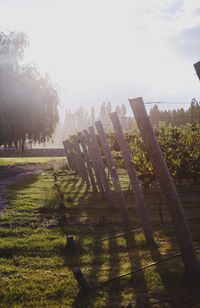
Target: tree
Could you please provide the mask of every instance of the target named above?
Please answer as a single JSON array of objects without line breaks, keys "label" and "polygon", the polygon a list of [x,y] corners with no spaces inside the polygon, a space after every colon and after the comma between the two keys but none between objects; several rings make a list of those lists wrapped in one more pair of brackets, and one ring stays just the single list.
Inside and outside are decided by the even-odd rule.
[{"label": "tree", "polygon": [[27,141],[43,143],[51,138],[59,119],[58,114],[58,108],[59,98],[56,90],[49,80],[47,76],[42,77],[33,64],[26,64],[22,63],[24,48],[28,45],[28,41],[26,35],[22,33],[11,32],[7,34],[0,32],[0,111],[0,145],[20,147],[23,151],[25,142]]},{"label": "tree", "polygon": [[100,110],[100,116],[99,117],[102,122],[106,121],[105,120],[106,112],[106,104],[104,101],[101,105]]},{"label": "tree", "polygon": [[91,112],[91,125],[94,126],[95,120],[95,110],[93,106],[92,105]]},{"label": "tree", "polygon": [[121,109],[121,113],[122,117],[125,117],[127,112],[126,105],[124,104],[122,104]]},{"label": "tree", "polygon": [[94,121],[95,123],[95,114],[94,109],[92,106],[91,118],[88,114],[87,110],[82,106],[78,108],[73,112],[66,110],[66,114],[64,124],[63,138],[66,139],[67,136],[75,134],[78,130],[79,131],[86,129],[90,126],[91,126],[91,121]]}]

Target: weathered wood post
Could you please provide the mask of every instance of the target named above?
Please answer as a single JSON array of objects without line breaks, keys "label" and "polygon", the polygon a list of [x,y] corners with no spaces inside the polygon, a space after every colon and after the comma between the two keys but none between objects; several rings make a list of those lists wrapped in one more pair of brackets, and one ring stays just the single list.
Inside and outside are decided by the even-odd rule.
[{"label": "weathered wood post", "polygon": [[[82,178],[83,182],[85,180],[84,177],[82,166],[82,163],[79,158],[79,155],[78,155],[76,146],[74,142],[69,142],[71,153],[75,163],[76,168],[78,175]],[[72,140],[73,140],[73,136],[70,136]]]},{"label": "weathered wood post", "polygon": [[196,63],[195,62],[194,67],[196,71],[196,73],[200,81],[200,61]]},{"label": "weathered wood post", "polygon": [[180,200],[174,184],[171,177],[165,161],[163,157],[162,152],[157,139],[154,132],[145,108],[142,97],[138,97],[140,98],[130,99],[129,101],[132,109],[135,116],[138,127],[140,131],[151,162],[153,166],[154,170],[164,194],[171,216],[174,221],[176,230],[177,238],[180,248],[185,268],[188,275],[192,276],[200,274],[200,268],[196,256],[190,233],[188,224],[183,210],[182,204]]},{"label": "weathered wood post", "polygon": [[97,167],[97,163],[94,150],[91,142],[90,137],[87,130],[83,130],[83,132],[87,146],[88,146],[88,151],[90,159],[90,160],[92,163],[93,168],[95,173],[96,178],[98,187],[100,192],[101,192],[103,198],[104,196],[104,189],[99,172],[98,168]]},{"label": "weathered wood post", "polygon": [[70,141],[68,140],[66,140],[65,143],[65,148],[67,152],[68,156],[67,156],[69,160],[71,169],[75,171],[76,173],[77,171],[77,167],[74,155],[72,152],[72,145]]},{"label": "weathered wood post", "polygon": [[90,186],[90,184],[88,176],[87,170],[85,166],[85,161],[83,159],[82,155],[78,141],[78,139],[76,135],[74,135],[72,136],[73,140],[75,149],[78,155],[78,160],[80,167],[81,175],[83,180],[85,180],[87,187],[88,190]]},{"label": "weathered wood post", "polygon": [[70,155],[68,151],[67,142],[67,140],[65,140],[64,142],[63,140],[63,144],[65,152],[66,157],[70,168],[73,169],[73,164],[72,164]]},{"label": "weathered wood post", "polygon": [[95,134],[94,127],[92,126],[90,127],[89,128],[89,132],[92,140],[93,146],[93,150],[95,154],[96,158],[97,166],[102,182],[106,193],[106,196],[112,209],[116,208],[115,207],[113,195],[112,191],[111,191],[109,182],[105,171],[103,161],[100,152],[100,148]]},{"label": "weathered wood post", "polygon": [[92,187],[94,192],[97,192],[97,189],[95,181],[92,170],[92,166],[89,156],[88,150],[87,150],[83,134],[80,131],[78,134],[80,141],[85,157],[87,166],[90,179]]},{"label": "weathered wood post", "polygon": [[66,241],[66,247],[71,249],[75,248],[75,244],[74,237],[72,235],[68,235],[66,238],[67,243]]},{"label": "weathered wood post", "polygon": [[76,267],[78,268],[75,268],[73,269],[73,273],[76,279],[80,285],[85,291],[89,291],[91,288],[90,284],[89,283],[85,277],[80,269],[81,268]]},{"label": "weathered wood post", "polygon": [[69,156],[71,166],[73,170],[77,173],[78,173],[77,165],[75,155],[74,157],[72,143],[68,140],[66,140],[65,143],[65,147],[67,148],[68,152],[68,158]]},{"label": "weathered wood post", "polygon": [[123,218],[123,221],[125,225],[129,225],[130,223],[126,201],[123,193],[121,187],[116,167],[116,165],[111,152],[110,149],[105,132],[104,131],[103,126],[101,121],[100,121],[95,122],[95,123],[102,147],[105,155],[108,168],[113,182],[117,197],[120,207]]},{"label": "weathered wood post", "polygon": [[136,202],[137,209],[139,213],[141,220],[145,236],[146,239],[149,244],[155,244],[152,227],[149,218],[144,199],[143,193],[141,188],[139,182],[133,161],[132,160],[128,144],[126,140],[116,111],[115,113],[110,113],[110,117],[114,128],[116,137],[122,153],[127,171],[129,176],[132,188]]}]

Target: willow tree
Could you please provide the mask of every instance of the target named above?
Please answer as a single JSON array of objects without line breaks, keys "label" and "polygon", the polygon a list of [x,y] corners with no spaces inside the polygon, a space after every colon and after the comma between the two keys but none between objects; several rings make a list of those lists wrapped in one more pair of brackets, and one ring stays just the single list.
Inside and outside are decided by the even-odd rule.
[{"label": "willow tree", "polygon": [[23,150],[26,141],[43,143],[51,138],[58,121],[58,108],[59,98],[55,88],[46,76],[41,76],[34,65],[29,63],[23,63],[22,61],[25,47],[28,45],[27,37],[22,33],[11,32],[6,34],[0,31],[0,145],[20,147]]}]

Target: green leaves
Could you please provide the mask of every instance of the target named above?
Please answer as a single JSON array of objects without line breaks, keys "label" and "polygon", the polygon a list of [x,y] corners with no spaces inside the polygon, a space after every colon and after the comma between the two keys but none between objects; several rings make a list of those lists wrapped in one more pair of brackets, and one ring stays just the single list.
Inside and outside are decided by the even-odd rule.
[{"label": "green leaves", "polygon": [[[175,183],[181,183],[198,181],[200,178],[200,123],[190,124],[179,127],[166,126],[162,121],[155,130],[155,132],[162,150],[163,155],[173,179]],[[146,153],[142,139],[138,130],[134,130],[134,131],[126,133],[126,138],[129,144],[129,147],[132,155],[132,159],[135,165],[141,184],[146,187],[152,186],[156,179],[153,170],[151,163],[149,161],[147,153]],[[113,153],[117,163],[120,168],[125,168],[124,162],[120,151],[114,151]],[[113,133],[109,135],[110,143],[113,150],[116,150],[116,143],[115,136]]]}]

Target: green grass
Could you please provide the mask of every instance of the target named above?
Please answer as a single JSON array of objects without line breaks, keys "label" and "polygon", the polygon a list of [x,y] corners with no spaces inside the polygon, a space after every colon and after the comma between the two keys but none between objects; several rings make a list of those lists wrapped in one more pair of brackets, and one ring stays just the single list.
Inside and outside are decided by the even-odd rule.
[{"label": "green grass", "polygon": [[[10,204],[0,213],[0,307],[97,307],[114,307],[200,307],[200,279],[186,279],[181,258],[177,258],[163,264],[106,284],[104,282],[112,278],[179,252],[176,242],[174,229],[172,224],[165,224],[154,228],[154,233],[158,248],[152,248],[147,246],[142,232],[101,242],[93,243],[108,236],[131,230],[122,226],[120,211],[116,210],[114,214],[103,218],[98,217],[111,214],[107,201],[102,200],[100,193],[87,192],[85,185],[73,172],[61,168],[47,171],[41,174],[22,181],[9,187],[8,192]],[[186,214],[188,218],[200,218],[200,193],[198,184],[178,188],[182,199]],[[158,207],[160,196],[159,190],[155,188],[145,192],[145,197],[152,223],[160,222]],[[80,288],[72,273],[72,268],[79,266],[93,287],[87,295]],[[131,192],[125,191],[131,220],[131,229],[141,227]],[[195,245],[199,245],[200,225],[198,221],[190,220],[190,224]],[[66,235],[73,235],[75,240],[75,247],[70,249],[66,245]],[[64,209],[62,205],[62,199],[55,186],[54,176],[56,172],[57,178],[57,183],[64,195]],[[128,181],[126,176],[121,173],[121,179],[124,191],[128,189]],[[164,202],[162,207],[164,222],[170,218]]]},{"label": "green grass", "polygon": [[65,159],[64,157],[26,157],[22,158],[20,157],[14,158],[8,157],[10,158],[0,158],[0,166],[12,166],[16,165],[33,164],[44,164],[52,162],[57,162],[61,161]]}]

